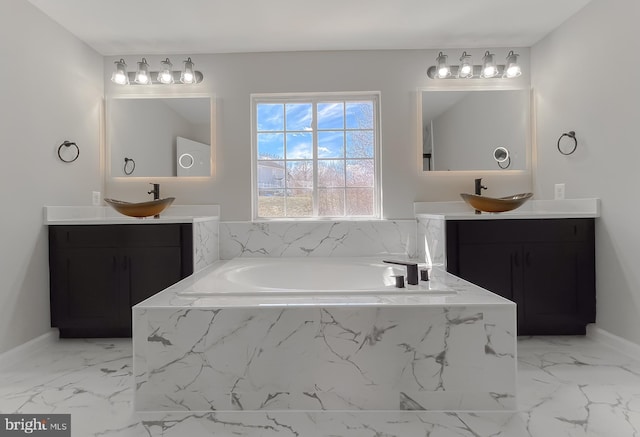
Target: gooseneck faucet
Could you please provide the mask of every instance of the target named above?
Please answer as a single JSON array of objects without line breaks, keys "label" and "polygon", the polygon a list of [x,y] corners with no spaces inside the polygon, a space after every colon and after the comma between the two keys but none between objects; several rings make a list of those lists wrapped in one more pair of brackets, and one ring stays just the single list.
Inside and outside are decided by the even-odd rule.
[{"label": "gooseneck faucet", "polygon": [[398,261],[393,261],[385,260],[384,263],[406,266],[407,270],[407,283],[413,285],[418,285],[418,267],[417,263]]},{"label": "gooseneck faucet", "polygon": [[153,194],[153,196],[154,200],[158,200],[160,197],[160,184],[155,183],[151,183],[149,184],[153,185],[153,189],[150,191],[148,191],[148,194]]}]

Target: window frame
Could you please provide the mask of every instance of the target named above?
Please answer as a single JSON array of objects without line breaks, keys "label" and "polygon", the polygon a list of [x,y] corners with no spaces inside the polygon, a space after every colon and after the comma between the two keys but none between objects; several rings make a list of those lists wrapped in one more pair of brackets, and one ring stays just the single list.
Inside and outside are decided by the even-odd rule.
[{"label": "window frame", "polygon": [[[254,93],[250,95],[251,115],[251,181],[252,221],[314,221],[337,220],[376,220],[382,217],[381,158],[381,121],[380,108],[381,92],[321,92],[319,93]],[[313,119],[313,155],[311,160],[313,164],[314,174],[312,188],[312,199],[314,215],[310,216],[259,217],[258,212],[259,189],[258,184],[258,139],[257,110],[258,104],[282,104],[309,103],[313,105],[315,116],[318,103],[341,102],[347,102],[351,101],[371,101],[373,105],[373,126],[372,130],[374,135],[373,154],[374,179],[373,184],[373,215],[317,216],[318,194],[318,175],[317,171],[319,159],[317,154],[318,140],[317,120]],[[345,181],[344,189],[348,188]],[[288,160],[284,159],[286,167]],[[349,159],[345,156],[345,163]],[[348,132],[346,125],[344,131]]]}]

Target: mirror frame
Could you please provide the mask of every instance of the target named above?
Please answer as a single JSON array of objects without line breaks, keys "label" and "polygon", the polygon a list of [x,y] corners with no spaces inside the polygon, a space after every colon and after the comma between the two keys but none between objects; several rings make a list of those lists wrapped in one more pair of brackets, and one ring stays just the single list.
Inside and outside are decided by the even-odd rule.
[{"label": "mirror frame", "polygon": [[[524,174],[532,172],[533,147],[534,143],[533,137],[534,115],[534,96],[533,89],[529,86],[494,84],[489,85],[485,84],[477,84],[459,83],[465,81],[463,79],[446,83],[446,86],[439,82],[438,84],[424,87],[419,87],[416,92],[416,123],[415,128],[416,140],[417,166],[421,174],[431,174],[438,175],[456,173],[465,173],[512,174]],[[525,145],[525,165],[523,169],[500,169],[454,170],[423,170],[423,133],[422,104],[423,92],[435,91],[438,92],[447,91],[462,92],[471,91],[528,91],[529,97],[529,115],[526,127],[527,132],[526,137],[527,141]]]},{"label": "mirror frame", "polygon": [[[105,98],[104,134],[104,151],[103,155],[104,163],[105,179],[107,180],[128,181],[126,180],[138,181],[151,179],[165,181],[186,181],[209,180],[215,178],[216,134],[215,94],[207,93],[179,94],[156,93],[151,94],[122,94],[109,96]],[[208,98],[210,105],[210,145],[211,149],[210,156],[210,176],[112,176],[112,151],[110,134],[111,124],[111,115],[112,103],[114,100],[155,99],[170,99],[172,98],[179,99],[196,98]]]}]

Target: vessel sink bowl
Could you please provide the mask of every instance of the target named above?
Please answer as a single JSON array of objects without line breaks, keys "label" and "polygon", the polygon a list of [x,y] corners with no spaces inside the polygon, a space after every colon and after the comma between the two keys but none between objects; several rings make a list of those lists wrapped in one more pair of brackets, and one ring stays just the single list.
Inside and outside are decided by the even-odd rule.
[{"label": "vessel sink bowl", "polygon": [[522,193],[500,198],[494,198],[485,196],[464,193],[460,194],[464,201],[476,210],[484,212],[493,212],[493,213],[510,211],[519,207],[532,197],[534,193]]},{"label": "vessel sink bowl", "polygon": [[158,215],[169,206],[170,206],[175,199],[174,197],[169,197],[167,198],[150,201],[134,203],[105,198],[105,201],[118,212],[124,215],[132,217],[140,218]]}]

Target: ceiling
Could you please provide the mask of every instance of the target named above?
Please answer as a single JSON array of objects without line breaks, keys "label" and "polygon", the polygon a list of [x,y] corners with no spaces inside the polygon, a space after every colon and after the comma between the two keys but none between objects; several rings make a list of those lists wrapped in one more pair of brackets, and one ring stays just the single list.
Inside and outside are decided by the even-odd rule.
[{"label": "ceiling", "polygon": [[174,54],[335,50],[473,48],[502,47],[530,47],[587,4],[589,0],[284,0],[27,0],[103,55]]}]

